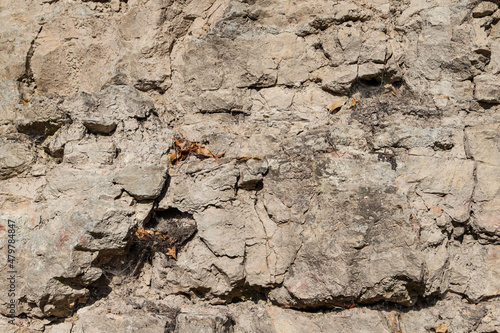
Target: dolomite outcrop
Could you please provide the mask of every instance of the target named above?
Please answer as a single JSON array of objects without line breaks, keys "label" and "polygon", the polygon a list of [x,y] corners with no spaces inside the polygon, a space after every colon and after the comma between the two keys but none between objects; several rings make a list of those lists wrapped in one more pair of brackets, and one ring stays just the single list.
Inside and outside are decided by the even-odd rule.
[{"label": "dolomite outcrop", "polygon": [[[171,0],[0,0],[0,258],[8,263],[9,220],[15,222],[15,297],[8,297],[9,283],[0,283],[0,331],[89,332],[428,332],[445,323],[448,332],[500,332],[500,65],[500,11],[498,1],[452,0],[407,1]],[[191,153],[181,161],[173,160],[179,137],[207,150],[213,155]],[[14,325],[8,323],[10,298],[16,303]],[[0,267],[2,278],[11,269],[6,265]]]}]

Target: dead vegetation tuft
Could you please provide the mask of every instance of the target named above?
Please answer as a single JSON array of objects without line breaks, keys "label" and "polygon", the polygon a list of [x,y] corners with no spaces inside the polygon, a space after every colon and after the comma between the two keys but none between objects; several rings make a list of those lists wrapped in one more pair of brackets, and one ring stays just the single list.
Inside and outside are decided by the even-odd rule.
[{"label": "dead vegetation tuft", "polygon": [[225,152],[216,155],[206,148],[200,145],[193,141],[188,141],[181,137],[180,138],[174,137],[174,145],[175,153],[169,155],[169,161],[171,166],[175,165],[193,155],[197,157],[202,159],[207,158],[220,158],[224,156]]}]

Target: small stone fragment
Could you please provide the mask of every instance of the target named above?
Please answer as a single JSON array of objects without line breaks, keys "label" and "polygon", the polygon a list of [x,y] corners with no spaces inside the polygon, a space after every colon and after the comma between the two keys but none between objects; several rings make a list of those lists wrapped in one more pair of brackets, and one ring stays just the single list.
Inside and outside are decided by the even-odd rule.
[{"label": "small stone fragment", "polygon": [[156,166],[140,166],[130,166],[120,170],[114,178],[115,182],[122,185],[125,190],[138,200],[151,200],[157,198],[160,194],[166,180],[166,170],[164,167]]},{"label": "small stone fragment", "polygon": [[13,177],[21,173],[27,169],[34,160],[35,157],[28,144],[16,138],[0,138],[0,180]]},{"label": "small stone fragment", "polygon": [[473,9],[472,14],[474,18],[479,18],[491,15],[492,14],[498,9],[498,7],[494,2],[486,1],[482,1]]}]

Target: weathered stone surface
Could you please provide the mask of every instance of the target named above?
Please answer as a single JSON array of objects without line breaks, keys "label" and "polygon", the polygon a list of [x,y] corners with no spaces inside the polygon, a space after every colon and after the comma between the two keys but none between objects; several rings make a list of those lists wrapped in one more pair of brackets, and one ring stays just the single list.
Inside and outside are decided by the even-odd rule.
[{"label": "weathered stone surface", "polygon": [[114,159],[116,156],[116,146],[112,140],[108,139],[98,140],[95,138],[90,137],[90,138],[78,142],[74,141],[68,142],[64,147],[64,162],[75,165],[84,164],[99,164],[108,165],[112,164]]},{"label": "weathered stone surface", "polygon": [[0,180],[13,177],[28,169],[35,159],[35,155],[28,140],[26,140],[21,136],[16,137],[4,137],[0,139]]},{"label": "weathered stone surface", "polygon": [[188,161],[187,168],[181,166],[174,168],[170,175],[170,189],[164,198],[158,203],[160,208],[167,208],[174,207],[182,211],[193,213],[200,209],[211,205],[215,205],[235,199],[235,189],[239,172],[234,163],[223,163],[223,161],[215,161],[207,163],[196,161],[194,157]]},{"label": "weathered stone surface", "polygon": [[484,2],[480,2],[473,10],[472,13],[473,17],[478,18],[486,16],[488,16],[494,13],[498,8],[497,4],[494,2],[486,1],[482,1]]},{"label": "weathered stone surface", "polygon": [[[160,195],[166,180],[166,170],[164,167],[156,166],[141,166],[137,165],[135,166],[128,166],[121,170],[115,176],[113,181],[118,184],[122,185],[125,191],[138,200],[148,200],[155,199]],[[136,177],[141,174],[141,179]]]},{"label": "weathered stone surface", "polygon": [[499,131],[500,127],[496,124],[489,124],[477,127],[466,128],[465,133],[467,139],[466,148],[469,155],[479,162],[482,162],[491,165],[500,165],[500,150],[498,149],[500,141]]},{"label": "weathered stone surface", "polygon": [[48,326],[45,327],[45,332],[52,333],[64,333],[71,332],[71,331],[73,327],[73,323],[71,322],[64,322],[56,324],[55,324]]},{"label": "weathered stone surface", "polygon": [[347,66],[340,66],[335,68],[327,67],[321,69],[316,73],[317,77],[322,83],[322,88],[328,91],[335,93],[343,94],[347,93],[356,79],[358,74],[358,67],[355,65],[349,65]]},{"label": "weathered stone surface", "polygon": [[474,78],[474,82],[476,86],[475,89],[475,98],[479,101],[491,103],[500,103],[500,78],[498,75],[494,75],[484,74],[486,75],[481,75]]},{"label": "weathered stone surface", "polygon": [[184,314],[182,313],[177,317],[176,328],[175,333],[199,332],[202,333],[227,333],[232,332],[232,324],[230,318],[220,316],[194,313],[188,313]]},{"label": "weathered stone surface", "polygon": [[64,126],[57,131],[54,135],[48,138],[44,141],[43,146],[50,154],[56,157],[63,157],[64,148],[67,143],[71,141],[77,141],[82,140],[86,132],[86,129],[84,125],[79,123],[72,123],[74,124]]},{"label": "weathered stone surface", "polygon": [[489,238],[493,241],[499,242],[500,230],[500,220],[499,216],[500,208],[500,200],[498,196],[493,199],[489,201],[479,203],[474,207],[477,212],[473,221],[472,225],[476,232],[481,233],[483,237]]},{"label": "weathered stone surface", "polygon": [[69,122],[67,115],[56,105],[60,102],[56,99],[55,100],[37,96],[29,100],[25,100],[26,103],[22,102],[22,104],[17,106],[18,111],[18,115],[16,118],[16,127],[19,132],[31,135],[44,137],[53,134],[63,125]]},{"label": "weathered stone surface", "polygon": [[[27,328],[1,323],[1,330],[89,331],[244,332],[428,332],[445,323],[449,332],[498,332],[500,213],[499,85],[500,17],[497,1],[330,1],[326,0],[266,1],[185,0],[93,1],[3,1],[0,14],[0,258],[8,262],[9,220],[16,223],[16,324]],[[1,297],[0,312],[7,315],[10,297]],[[8,295],[7,284],[0,284],[0,294]],[[8,266],[2,265],[0,275],[7,274]]]},{"label": "weathered stone surface", "polygon": [[93,310],[83,310],[78,312],[78,316],[83,319],[78,321],[71,330],[71,332],[75,332],[82,333],[90,331],[95,332],[144,332],[164,332],[167,323],[165,319],[150,315],[143,314],[139,316],[120,315]]},{"label": "weathered stone surface", "polygon": [[[498,245],[490,245],[482,246],[476,243],[470,241],[470,237],[466,237],[465,246],[461,249],[454,247],[450,248],[450,269],[450,290],[465,294],[467,298],[476,301],[496,295],[500,287],[498,280],[494,277],[498,272],[498,252],[499,250]],[[462,249],[468,250],[462,253]]]},{"label": "weathered stone surface", "polygon": [[93,130],[98,133],[109,134],[116,126],[117,122],[130,118],[142,119],[147,117],[154,107],[151,99],[140,95],[138,91],[132,87],[128,86],[110,86],[103,90],[92,94],[82,92],[70,96],[60,105],[61,109],[68,113],[73,120],[80,120],[91,131]]},{"label": "weathered stone surface", "polygon": [[[223,210],[210,207],[200,213],[200,217],[196,217],[200,237],[216,256],[239,257],[243,257],[245,249],[244,235],[243,230],[245,225],[244,221],[245,221],[244,217],[239,214],[233,215],[235,213],[227,213]],[[225,234],[228,238],[220,239],[220,234]],[[240,216],[240,218],[234,219],[235,216]]]},{"label": "weathered stone surface", "polygon": [[474,186],[474,162],[466,160],[445,160],[409,155],[406,160],[404,176],[408,185],[412,186],[425,203],[427,207],[431,207],[435,205],[440,209],[445,211],[454,221],[463,223],[468,220],[470,212],[470,203]]},{"label": "weathered stone surface", "polygon": [[387,324],[386,318],[380,313],[374,310],[362,309],[356,309],[348,310],[349,315],[342,315],[331,313],[320,316],[313,314],[297,313],[293,311],[276,307],[256,307],[248,309],[241,307],[235,307],[233,311],[240,314],[235,317],[235,332],[264,332],[268,333],[281,332],[293,332],[295,333],[307,331],[320,333],[325,332],[339,332],[343,331],[356,332],[393,332]]}]

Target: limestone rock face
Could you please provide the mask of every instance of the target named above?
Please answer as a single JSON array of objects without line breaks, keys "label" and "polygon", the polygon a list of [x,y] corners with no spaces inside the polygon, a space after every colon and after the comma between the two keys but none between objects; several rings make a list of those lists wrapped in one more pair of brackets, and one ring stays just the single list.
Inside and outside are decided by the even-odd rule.
[{"label": "limestone rock face", "polygon": [[63,0],[15,1],[0,0],[0,256],[6,264],[1,266],[0,300],[0,331],[91,332],[430,332],[500,332],[500,55],[500,11],[498,1],[447,0],[411,1],[160,0],[96,1]]}]

